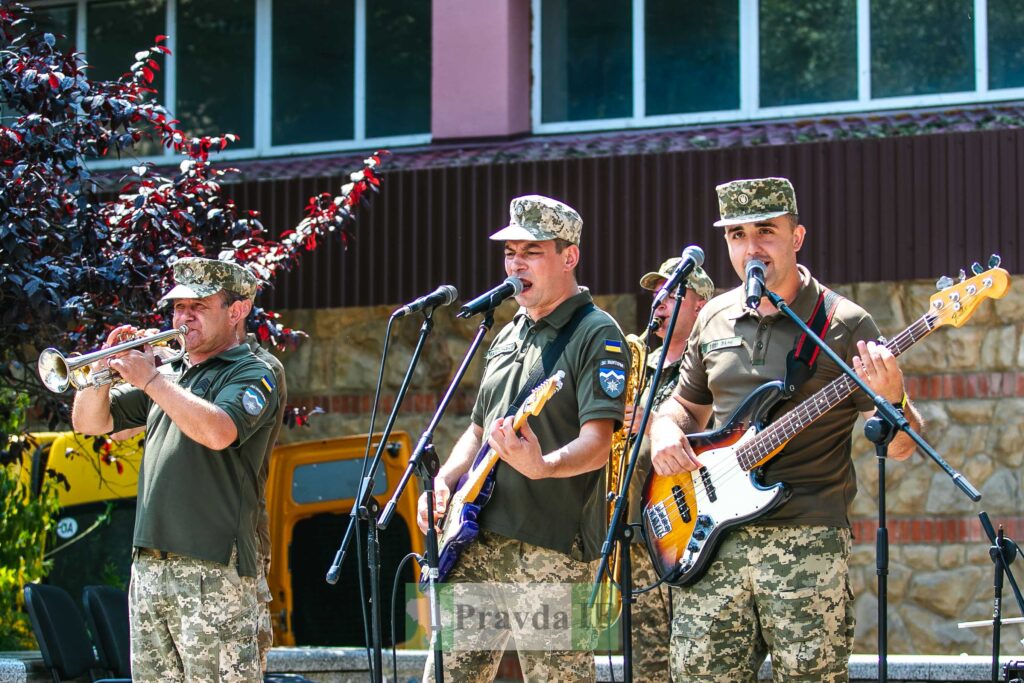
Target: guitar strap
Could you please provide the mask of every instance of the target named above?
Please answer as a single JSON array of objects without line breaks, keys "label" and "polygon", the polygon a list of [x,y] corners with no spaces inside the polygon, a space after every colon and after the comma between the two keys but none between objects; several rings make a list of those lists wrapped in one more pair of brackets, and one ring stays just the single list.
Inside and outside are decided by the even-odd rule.
[{"label": "guitar strap", "polygon": [[594,304],[588,302],[578,308],[570,319],[557,335],[544,349],[541,356],[535,364],[521,390],[507,410],[505,417],[509,417],[515,415],[525,400],[537,385],[550,375],[573,333],[584,317],[596,308]]},{"label": "guitar strap", "polygon": [[[788,399],[797,391],[800,386],[814,374],[816,361],[821,349],[809,338],[805,331],[797,337],[794,347],[787,356],[787,368],[782,399]],[[823,288],[811,316],[806,322],[809,328],[820,338],[824,338],[839,302],[843,297],[828,288]]]}]

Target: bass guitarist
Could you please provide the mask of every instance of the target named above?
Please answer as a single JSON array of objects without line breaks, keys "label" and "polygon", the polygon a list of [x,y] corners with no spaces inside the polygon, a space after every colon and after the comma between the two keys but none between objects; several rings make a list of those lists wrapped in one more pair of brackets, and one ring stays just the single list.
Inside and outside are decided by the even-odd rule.
[{"label": "bass guitarist", "polygon": [[[853,596],[847,579],[851,540],[848,510],[857,489],[851,454],[851,432],[859,413],[870,418],[875,407],[859,390],[793,437],[762,471],[765,483],[785,482],[793,495],[784,504],[726,535],[705,575],[694,584],[675,591],[671,646],[671,667],[678,681],[755,681],[758,669],[770,652],[775,681],[845,681],[854,632]],[[720,428],[748,395],[763,383],[787,377],[787,356],[797,348],[801,330],[764,297],[755,310],[747,307],[743,285],[711,300],[700,313],[683,357],[679,385],[655,416],[651,429],[653,468],[660,475],[667,476],[713,464],[699,462],[685,436],[707,423]],[[832,297],[796,259],[807,233],[799,221],[794,188],[786,178],[734,180],[717,187],[721,218],[714,226],[723,228],[731,263],[741,279],[753,258],[765,263],[765,286],[779,295],[805,320],[812,319],[819,303],[831,315],[823,325],[825,342],[851,365],[870,388],[903,410],[914,430],[921,429],[922,419],[908,400],[896,358],[877,340],[880,332],[869,314],[850,300]],[[776,419],[839,375],[839,370],[823,353],[809,362],[811,373],[771,416]],[[913,454],[913,442],[902,432],[891,441],[888,456],[901,461]]]},{"label": "bass guitarist", "polygon": [[[605,530],[602,472],[609,457],[612,434],[623,421],[628,352],[620,327],[608,314],[594,306],[589,292],[576,283],[582,220],[576,210],[552,198],[530,195],[511,200],[509,225],[489,237],[504,244],[505,272],[522,280],[518,312],[496,335],[488,351],[471,422],[435,478],[437,519],[444,514],[449,498],[483,446],[493,448],[500,456],[493,495],[479,515],[480,534],[464,551],[447,579],[455,587],[452,613],[441,618],[453,620],[444,661],[446,681],[493,681],[508,639],[514,636],[525,680],[594,681],[593,637],[578,638],[587,631],[577,603],[575,624],[567,624],[558,618],[568,606],[564,584],[582,584],[584,602]],[[544,377],[558,370],[564,371],[563,386],[516,434],[511,417],[504,417],[544,354],[566,328],[562,351]],[[419,526],[425,531],[427,523],[425,496],[419,500]],[[424,680],[432,680],[433,661],[426,662]]]}]

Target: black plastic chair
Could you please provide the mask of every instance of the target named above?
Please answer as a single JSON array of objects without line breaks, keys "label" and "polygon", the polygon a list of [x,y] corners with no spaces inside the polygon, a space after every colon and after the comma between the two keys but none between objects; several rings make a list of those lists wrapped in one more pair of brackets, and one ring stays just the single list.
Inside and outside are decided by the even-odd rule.
[{"label": "black plastic chair", "polygon": [[130,683],[130,679],[95,679],[94,670],[98,664],[85,622],[69,594],[63,589],[56,586],[40,584],[27,584],[24,590],[25,602],[34,633],[39,644],[43,660],[55,683],[88,675],[89,679],[99,683]]},{"label": "black plastic chair", "polygon": [[98,655],[100,667],[109,671],[117,677],[131,678],[130,657],[130,641],[128,595],[125,591],[111,586],[94,585],[83,588],[83,603]]}]

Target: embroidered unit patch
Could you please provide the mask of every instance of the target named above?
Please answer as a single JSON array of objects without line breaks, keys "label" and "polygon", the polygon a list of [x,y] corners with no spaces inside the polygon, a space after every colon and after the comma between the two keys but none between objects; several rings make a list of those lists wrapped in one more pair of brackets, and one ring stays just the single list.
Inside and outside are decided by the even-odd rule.
[{"label": "embroidered unit patch", "polygon": [[601,388],[610,398],[617,398],[623,394],[626,384],[626,371],[618,361],[603,360],[598,367],[598,380]]},{"label": "embroidered unit patch", "polygon": [[242,405],[248,415],[257,416],[262,412],[266,405],[266,399],[256,386],[251,386],[246,388],[242,396]]}]

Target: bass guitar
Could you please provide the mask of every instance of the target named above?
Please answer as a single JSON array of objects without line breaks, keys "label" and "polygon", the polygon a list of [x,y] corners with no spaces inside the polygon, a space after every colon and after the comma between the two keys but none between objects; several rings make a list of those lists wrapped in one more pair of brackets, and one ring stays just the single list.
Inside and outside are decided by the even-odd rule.
[{"label": "bass guitar", "polygon": [[[477,454],[471,467],[460,479],[455,492],[450,498],[442,524],[439,542],[438,581],[444,581],[453,568],[464,549],[478,537],[479,533],[478,515],[493,493],[495,482],[495,467],[499,460],[498,453],[485,442]],[[534,388],[514,417],[513,424],[517,432],[531,415],[538,415],[551,397],[561,389],[564,372],[559,371]],[[426,588],[428,581],[424,574],[420,580],[421,587]]]},{"label": "bass guitar", "polygon": [[[701,466],[698,470],[663,477],[652,470],[644,486],[642,501],[643,534],[657,574],[671,585],[684,586],[697,582],[706,571],[728,530],[760,518],[787,500],[790,493],[784,483],[764,486],[756,470],[782,451],[785,445],[797,434],[849,396],[858,386],[844,373],[767,426],[764,420],[782,393],[783,382],[769,382],[752,391],[719,430],[686,436]],[[958,327],[964,324],[983,300],[1001,298],[1009,287],[1009,276],[994,256],[988,272],[975,265],[977,276],[952,284],[931,297],[929,311],[892,340],[883,341],[896,357],[937,328],[949,324]]]}]

